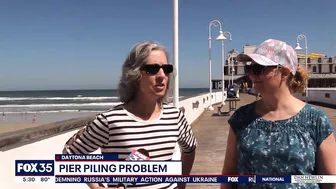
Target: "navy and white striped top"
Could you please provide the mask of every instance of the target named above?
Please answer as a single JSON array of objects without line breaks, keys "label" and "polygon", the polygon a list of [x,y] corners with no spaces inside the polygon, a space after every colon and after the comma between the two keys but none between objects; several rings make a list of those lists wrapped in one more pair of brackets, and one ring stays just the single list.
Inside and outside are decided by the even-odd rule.
[{"label": "navy and white striped top", "polygon": [[[80,130],[72,137],[66,143],[64,151],[70,154],[87,154],[95,151],[100,148],[103,154],[114,153],[118,154],[120,160],[124,160],[129,155],[133,149],[137,149],[142,148],[146,149],[149,153],[151,160],[158,160],[167,161],[171,160],[177,141],[182,151],[187,154],[192,152],[196,149],[197,143],[190,126],[187,121],[182,111],[170,105],[164,104],[160,115],[157,119],[148,121],[140,120],[125,109],[123,103],[107,111],[97,114],[96,118],[89,124],[84,127]],[[128,185],[127,188],[156,189],[165,188],[169,189],[178,187],[176,184],[146,184],[140,183],[135,185]],[[115,185],[109,185],[109,187],[113,187]]]}]

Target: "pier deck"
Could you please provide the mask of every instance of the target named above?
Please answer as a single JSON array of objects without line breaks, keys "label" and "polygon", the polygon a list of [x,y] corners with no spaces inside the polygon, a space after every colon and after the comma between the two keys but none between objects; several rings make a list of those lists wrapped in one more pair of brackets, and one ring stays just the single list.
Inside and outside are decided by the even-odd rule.
[{"label": "pier deck", "polygon": [[[229,126],[227,122],[230,116],[215,116],[217,108],[214,107],[215,111],[211,112],[206,112],[195,125],[192,126],[193,130],[198,142],[198,145],[195,162],[191,174],[221,174],[221,172],[225,156],[225,152],[227,143],[227,139],[229,130]],[[315,106],[322,109],[327,115],[336,130],[336,110],[334,109],[323,107]],[[240,100],[237,105],[237,107],[253,102],[255,100],[255,96],[250,95],[246,94],[240,94]],[[198,185],[192,184],[188,184],[187,187],[188,189],[205,188],[218,188],[219,184]],[[224,106],[222,111],[228,111],[228,104]]]}]

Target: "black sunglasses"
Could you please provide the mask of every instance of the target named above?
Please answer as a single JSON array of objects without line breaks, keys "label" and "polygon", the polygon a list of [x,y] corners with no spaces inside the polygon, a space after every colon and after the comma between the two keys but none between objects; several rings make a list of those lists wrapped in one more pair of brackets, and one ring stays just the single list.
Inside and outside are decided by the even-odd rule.
[{"label": "black sunglasses", "polygon": [[153,74],[154,75],[158,73],[161,68],[162,68],[165,74],[169,74],[173,72],[173,65],[167,64],[161,66],[157,64],[147,64],[143,66],[142,66],[141,70],[144,71],[149,74]]},{"label": "black sunglasses", "polygon": [[258,64],[253,64],[251,65],[245,65],[244,67],[246,75],[247,74],[261,75],[263,74],[265,69],[268,67],[280,67],[278,66],[265,66]]}]

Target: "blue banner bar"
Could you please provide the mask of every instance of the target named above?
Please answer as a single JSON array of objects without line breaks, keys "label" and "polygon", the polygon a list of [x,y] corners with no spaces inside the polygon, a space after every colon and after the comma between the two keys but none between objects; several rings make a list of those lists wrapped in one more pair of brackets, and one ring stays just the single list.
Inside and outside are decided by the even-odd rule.
[{"label": "blue banner bar", "polygon": [[55,176],[55,182],[58,183],[256,183],[256,179],[255,176],[196,176],[191,176]]},{"label": "blue banner bar", "polygon": [[55,161],[117,161],[118,159],[118,154],[56,154],[55,157]]},{"label": "blue banner bar", "polygon": [[194,175],[190,176],[55,176],[55,183],[227,183],[238,184],[255,183],[259,184],[272,183],[277,183],[282,184],[291,183],[291,176],[197,176]]}]

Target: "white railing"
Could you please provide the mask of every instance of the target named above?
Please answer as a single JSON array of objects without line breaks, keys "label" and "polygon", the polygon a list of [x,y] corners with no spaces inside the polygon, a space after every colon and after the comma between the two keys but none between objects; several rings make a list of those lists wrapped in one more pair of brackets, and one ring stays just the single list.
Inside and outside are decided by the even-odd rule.
[{"label": "white railing", "polygon": [[[67,189],[87,189],[86,184],[41,184],[33,184],[15,183],[15,160],[27,160],[31,159],[50,160],[54,159],[54,155],[61,153],[64,144],[77,130],[55,136],[29,144],[23,146],[0,152],[0,188],[9,189],[16,189],[20,188],[31,189],[60,189],[58,188]],[[209,105],[210,94],[202,94],[197,96],[191,97],[184,100],[180,101],[180,107],[184,110],[186,118],[190,124],[197,119],[204,111]],[[218,103],[222,101],[222,92],[215,92],[211,95],[213,96],[212,102],[213,104]],[[176,152],[173,158],[178,160],[180,157],[179,148],[176,148]],[[100,153],[100,150],[99,150],[93,153]]]}]

